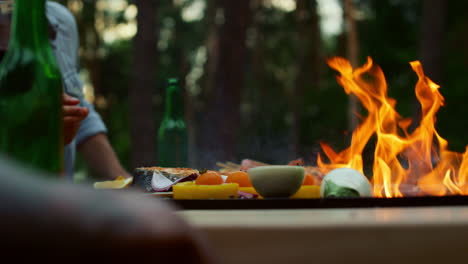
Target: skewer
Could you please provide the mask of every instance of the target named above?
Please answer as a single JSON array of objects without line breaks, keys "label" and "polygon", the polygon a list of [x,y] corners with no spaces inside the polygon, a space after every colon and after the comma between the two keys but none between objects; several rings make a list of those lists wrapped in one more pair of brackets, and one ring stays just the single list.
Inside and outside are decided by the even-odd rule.
[{"label": "skewer", "polygon": [[238,164],[231,162],[227,162],[228,165],[232,167],[230,168],[239,168],[242,167]]},{"label": "skewer", "polygon": [[227,169],[231,169],[231,167],[230,166],[220,162],[218,162],[215,164],[219,167]]},{"label": "skewer", "polygon": [[269,164],[262,162],[254,160],[250,160],[253,162],[263,166],[268,166]]}]

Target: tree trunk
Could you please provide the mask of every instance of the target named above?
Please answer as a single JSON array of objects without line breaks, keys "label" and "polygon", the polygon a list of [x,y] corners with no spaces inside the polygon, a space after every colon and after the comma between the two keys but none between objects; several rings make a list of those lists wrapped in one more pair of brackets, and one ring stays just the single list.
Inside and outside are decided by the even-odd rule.
[{"label": "tree trunk", "polygon": [[[448,1],[442,0],[427,0],[423,2],[423,11],[421,27],[421,31],[419,49],[419,58],[423,65],[425,73],[432,80],[439,84],[442,80],[443,58],[444,53],[443,52],[444,47],[443,43],[446,38],[445,36],[445,32],[447,20],[448,6]],[[421,117],[421,107],[419,102],[415,99],[413,103],[413,122],[410,127],[411,131],[419,126]]]},{"label": "tree trunk", "polygon": [[212,92],[209,96],[207,111],[204,117],[203,135],[204,133],[202,153],[204,157],[201,163],[207,167],[213,166],[215,160],[236,160],[238,129],[240,126],[240,101],[242,88],[244,87],[246,46],[246,32],[251,19],[250,0],[239,1],[225,0],[222,3],[224,14],[224,22],[222,29],[219,33],[219,52],[216,65],[216,72],[214,78],[214,86]]},{"label": "tree trunk", "polygon": [[[265,111],[269,100],[268,97],[268,89],[265,83],[266,69],[266,55],[264,46],[266,42],[265,34],[262,30],[262,15],[258,15],[264,11],[264,0],[254,0],[252,4],[252,10],[253,14],[252,19],[252,32],[254,45],[252,49],[251,60],[251,77],[253,80],[255,86],[249,90],[247,98],[248,102],[252,107],[252,111],[249,117],[245,121],[244,126],[255,130],[255,135],[262,131],[264,126],[264,121],[262,117]],[[251,140],[257,140],[256,138]]]},{"label": "tree trunk", "polygon": [[101,76],[100,71],[101,70],[97,52],[99,47],[101,44],[101,39],[95,25],[96,17],[96,1],[83,1],[83,8],[80,16],[79,17],[78,24],[80,35],[80,45],[83,49],[83,54],[81,54],[81,61],[84,66],[89,72],[89,77],[91,82],[96,96],[101,96],[106,95],[108,91],[102,90],[100,76]]},{"label": "tree trunk", "polygon": [[296,18],[297,24],[297,60],[296,64],[297,72],[296,82],[290,103],[293,119],[291,133],[291,147],[290,151],[291,155],[290,159],[296,158],[305,154],[302,148],[302,140],[301,125],[304,120],[303,110],[305,109],[306,105],[305,95],[307,90],[317,88],[320,82],[322,58],[321,51],[321,41],[319,19],[317,12],[317,5],[316,1],[306,0],[297,0]]},{"label": "tree trunk", "polygon": [[[207,157],[207,141],[206,128],[210,122],[206,116],[209,110],[210,102],[210,96],[213,92],[215,82],[214,82],[218,59],[220,25],[216,21],[217,14],[221,9],[220,1],[207,1],[207,6],[205,12],[204,24],[207,29],[205,44],[207,59],[204,66],[204,73],[200,82],[202,87],[201,93],[196,97],[197,105],[193,107],[195,111],[194,119],[197,124],[191,136],[196,141],[194,145],[195,150],[190,150],[189,156],[192,156],[190,162],[197,165],[197,167],[209,167],[208,162],[212,163]],[[203,153],[203,155],[195,155],[196,152]]]},{"label": "tree trunk", "polygon": [[222,6],[221,6],[219,1],[207,1],[207,6],[205,14],[205,25],[208,29],[205,44],[207,51],[207,60],[205,66],[204,72],[203,83],[204,89],[201,97],[205,99],[209,97],[213,92],[215,81],[214,81],[217,68],[218,60],[219,48],[219,40],[220,26],[217,21],[216,17]]},{"label": "tree trunk", "polygon": [[423,14],[421,32],[419,51],[419,55],[420,59],[423,64],[426,75],[437,83],[442,82],[442,76],[444,48],[444,42],[446,38],[446,29],[448,5],[449,1],[443,0],[425,0],[423,3]]},{"label": "tree trunk", "polygon": [[[442,80],[443,59],[443,43],[446,38],[445,35],[445,30],[447,15],[448,1],[444,0],[425,0],[423,3],[423,10],[420,39],[419,52],[420,61],[422,62],[426,76],[438,83]],[[413,122],[411,125],[410,130],[412,131],[420,125],[421,117],[421,104],[415,99],[413,103]],[[430,172],[432,164],[426,164],[422,162],[416,164],[411,170],[423,175],[426,172]],[[417,175],[411,175],[407,181],[408,184],[416,184],[418,180]]]},{"label": "tree trunk", "polygon": [[[347,57],[353,67],[359,66],[359,41],[357,28],[355,16],[355,7],[352,0],[344,0],[344,8],[345,22],[347,30],[346,33],[347,47],[346,49]],[[358,126],[359,122],[358,116],[356,114],[360,112],[359,102],[356,96],[350,94],[349,98],[348,117],[348,128],[350,132],[354,131],[357,126]]]},{"label": "tree trunk", "polygon": [[134,46],[133,71],[131,81],[129,88],[129,103],[131,146],[131,166],[133,167],[154,165],[155,161],[156,131],[156,125],[153,121],[154,115],[152,104],[153,92],[155,85],[155,77],[157,57],[157,47],[158,35],[157,16],[158,0],[136,0],[135,3],[138,9],[137,24],[138,22],[138,32],[134,39]]},{"label": "tree trunk", "polygon": [[[195,120],[195,109],[194,102],[195,100],[187,89],[186,77],[189,73],[191,69],[189,52],[188,51],[184,44],[176,45],[177,51],[173,59],[178,67],[177,76],[179,80],[179,86],[181,89],[183,94],[184,108],[184,117],[186,122],[188,135],[188,167],[196,167],[196,153],[195,149],[196,137],[196,130],[198,126],[197,122]],[[185,30],[186,30],[183,19],[180,14],[175,18],[174,43],[186,43],[188,41],[184,38]],[[173,2],[173,8],[178,8]]]}]

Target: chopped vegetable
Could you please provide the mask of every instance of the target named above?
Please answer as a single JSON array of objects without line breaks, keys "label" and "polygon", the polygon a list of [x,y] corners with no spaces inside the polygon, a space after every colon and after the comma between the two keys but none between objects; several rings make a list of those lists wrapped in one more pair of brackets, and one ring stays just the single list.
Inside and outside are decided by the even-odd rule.
[{"label": "chopped vegetable", "polygon": [[325,190],[324,192],[327,196],[325,197],[349,197],[347,198],[356,197],[360,197],[360,196],[359,192],[354,189],[345,187],[342,187],[337,185],[332,182],[327,182],[329,183],[325,186]]},{"label": "chopped vegetable", "polygon": [[358,171],[353,169],[347,168],[340,168],[332,171],[325,176],[322,182],[320,192],[322,197],[368,197],[372,196],[371,186],[367,178]]},{"label": "chopped vegetable", "polygon": [[226,180],[226,183],[235,183],[239,184],[240,187],[252,187],[252,184],[250,180],[249,175],[245,172],[241,171],[240,171],[229,174]]},{"label": "chopped vegetable", "polygon": [[264,198],[262,197],[261,197],[255,189],[256,188],[250,187],[239,187],[239,191],[246,193],[248,193],[253,194],[258,196],[258,198]]},{"label": "chopped vegetable", "polygon": [[198,185],[193,182],[184,182],[173,186],[173,198],[176,199],[223,199],[238,198],[238,184],[233,183],[229,184],[213,185]]},{"label": "chopped vegetable", "polygon": [[313,185],[315,184],[315,180],[313,176],[311,174],[307,173],[306,173],[304,177],[304,181],[303,181],[302,185]]},{"label": "chopped vegetable", "polygon": [[122,189],[127,187],[132,183],[133,179],[132,177],[130,178],[124,178],[123,176],[119,176],[119,177],[112,181],[108,181],[98,182],[94,183],[94,188],[97,189]]},{"label": "chopped vegetable", "polygon": [[238,198],[241,199],[253,199],[258,197],[258,195],[256,194],[245,192],[243,192],[239,190],[238,193]]},{"label": "chopped vegetable", "polygon": [[196,179],[195,183],[198,185],[219,185],[224,183],[223,179],[220,174],[217,173],[213,171],[209,171],[202,174]]},{"label": "chopped vegetable", "polygon": [[289,198],[293,199],[316,199],[320,198],[320,186],[316,185],[304,185],[300,187],[300,188],[294,195]]}]

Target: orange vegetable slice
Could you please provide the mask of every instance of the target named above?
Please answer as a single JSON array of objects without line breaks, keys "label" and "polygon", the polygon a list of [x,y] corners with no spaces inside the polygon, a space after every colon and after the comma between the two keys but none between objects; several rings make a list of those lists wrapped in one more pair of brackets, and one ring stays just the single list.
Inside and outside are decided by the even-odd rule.
[{"label": "orange vegetable slice", "polygon": [[217,173],[213,171],[209,171],[202,174],[196,179],[195,183],[198,185],[218,185],[223,184],[223,180],[221,176]]},{"label": "orange vegetable slice", "polygon": [[239,184],[239,187],[252,187],[252,185],[249,176],[246,172],[240,171],[232,173],[231,173],[226,180],[226,183],[235,183]]},{"label": "orange vegetable slice", "polygon": [[304,181],[303,181],[302,185],[313,185],[315,184],[315,180],[313,176],[311,174],[307,173],[306,173],[304,177]]}]

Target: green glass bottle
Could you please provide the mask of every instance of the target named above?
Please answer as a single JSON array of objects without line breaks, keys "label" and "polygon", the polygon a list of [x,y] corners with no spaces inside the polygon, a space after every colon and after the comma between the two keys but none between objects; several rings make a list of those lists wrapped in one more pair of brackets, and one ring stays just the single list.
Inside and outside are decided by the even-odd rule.
[{"label": "green glass bottle", "polygon": [[61,173],[63,168],[62,83],[60,73],[48,39],[48,22],[46,16],[46,0],[15,0],[12,19],[10,40],[8,48],[0,66],[0,152],[22,162],[26,165],[56,174]]},{"label": "green glass bottle", "polygon": [[182,93],[177,79],[169,79],[167,85],[165,107],[165,113],[159,129],[158,140],[159,166],[164,167],[188,167],[188,135],[186,123],[184,117],[184,105]]}]

